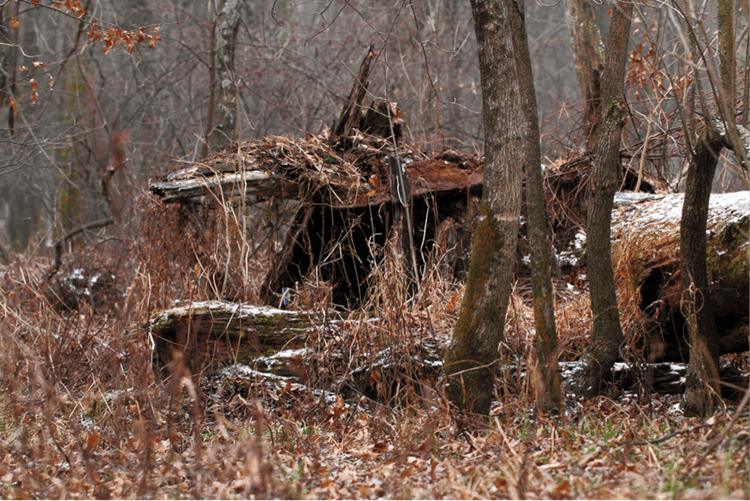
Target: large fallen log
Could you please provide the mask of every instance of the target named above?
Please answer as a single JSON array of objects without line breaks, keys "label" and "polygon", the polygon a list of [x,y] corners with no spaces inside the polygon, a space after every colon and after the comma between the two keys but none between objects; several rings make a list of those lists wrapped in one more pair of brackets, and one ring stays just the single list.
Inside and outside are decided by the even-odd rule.
[{"label": "large fallen log", "polygon": [[[259,398],[277,405],[296,405],[316,402],[325,406],[346,406],[345,402],[360,402],[362,396],[385,403],[397,401],[403,388],[410,387],[419,390],[425,385],[434,387],[442,373],[442,352],[438,345],[431,345],[406,361],[398,349],[390,348],[379,351],[374,358],[346,373],[342,379],[325,383],[310,374],[315,371],[317,353],[312,349],[284,350],[268,357],[260,357],[248,363],[233,364],[213,371],[200,381],[211,405],[225,412],[247,409],[251,401]],[[687,363],[656,363],[635,365],[619,362],[614,365],[607,382],[614,390],[640,394],[658,393],[667,394],[678,394],[684,391]],[[740,399],[748,387],[748,376],[731,366],[722,366],[720,370],[723,397]],[[503,378],[507,388],[518,382],[517,391],[524,387],[524,381],[528,374],[526,367],[511,364],[498,367],[498,377]],[[583,368],[580,362],[559,362],[560,377],[565,381]]]},{"label": "large fallen log", "polygon": [[196,176],[190,176],[193,170],[189,168],[172,174],[166,180],[151,184],[151,191],[162,198],[166,202],[181,202],[194,201],[209,195],[218,200],[230,200],[243,195],[247,197],[260,197],[297,198],[302,195],[302,189],[295,183],[281,183],[282,180],[271,172],[259,169],[249,169],[242,172],[224,172],[206,173]]},{"label": "large fallen log", "polygon": [[[366,328],[379,322],[376,318],[358,321],[326,320],[313,313],[289,311],[218,301],[200,301],[162,311],[146,324],[152,341],[154,368],[165,378],[175,371],[181,372],[180,364],[196,375],[207,375],[214,385],[218,380],[245,381],[261,383],[277,392],[282,388],[299,393],[313,383],[321,383],[322,371],[330,375],[323,378],[327,387],[335,387],[339,393],[347,397],[355,393],[382,400],[391,399],[405,383],[435,381],[442,367],[440,344],[434,339],[415,339],[410,346],[389,347],[367,353],[349,353],[350,329],[355,326]],[[322,343],[336,339],[328,345],[332,352],[321,353]],[[339,366],[335,371],[331,364]],[[333,373],[340,374],[331,379]]]},{"label": "large fallen log", "polygon": [[[686,360],[688,355],[687,336],[680,302],[684,293],[680,277],[679,254],[679,229],[683,194],[649,195],[630,193],[619,193],[616,198],[616,204],[613,214],[613,260],[620,290],[625,296],[631,290],[641,303],[633,306],[643,315],[641,328],[646,330],[646,353],[650,361]],[[711,195],[707,228],[708,240],[709,291],[720,333],[719,350],[721,354],[748,351],[748,319],[750,299],[749,270],[750,191]],[[628,314],[628,308],[623,308],[622,316]],[[643,337],[642,332],[635,331],[635,335]]]}]

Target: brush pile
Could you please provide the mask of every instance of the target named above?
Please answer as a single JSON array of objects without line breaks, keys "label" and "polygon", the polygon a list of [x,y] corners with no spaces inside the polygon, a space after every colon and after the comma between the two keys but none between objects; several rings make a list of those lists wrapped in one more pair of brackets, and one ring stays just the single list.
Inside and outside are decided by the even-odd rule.
[{"label": "brush pile", "polygon": [[[296,139],[276,135],[238,144],[205,160],[184,166],[151,185],[151,191],[164,203],[178,203],[199,227],[211,228],[228,212],[253,212],[260,204],[281,200],[289,204],[282,231],[275,236],[277,247],[266,270],[252,270],[265,276],[253,297],[273,308],[228,302],[187,302],[153,316],[146,326],[155,343],[158,367],[176,369],[173,356],[193,374],[216,371],[238,363],[248,368],[229,371],[234,381],[247,374],[279,384],[279,376],[297,384],[315,384],[320,392],[350,388],[369,395],[383,394],[382,369],[393,372],[387,384],[435,379],[451,329],[410,328],[419,335],[402,339],[400,353],[385,346],[353,345],[349,338],[367,338],[384,325],[377,299],[387,289],[406,284],[398,303],[400,309],[414,303],[432,274],[437,273],[445,280],[460,284],[467,270],[472,231],[481,198],[484,165],[480,156],[452,151],[430,153],[400,140],[403,117],[395,103],[378,101],[363,106],[372,53],[366,57],[339,118],[329,131]],[[627,362],[686,361],[687,355],[680,301],[682,291],[677,258],[681,195],[667,194],[665,181],[625,166],[613,215],[613,252],[622,322],[629,344],[623,355]],[[586,340],[591,322],[587,286],[585,254],[586,191],[592,158],[577,151],[568,156],[544,168],[547,204],[558,267],[558,330],[577,333],[562,341],[561,359],[575,360]],[[710,212],[712,293],[722,334],[720,352],[733,353],[748,350],[748,224],[750,213],[747,193],[713,196]],[[515,274],[521,307],[511,314],[508,343],[527,347],[534,336],[527,295],[530,260],[525,225],[522,221]],[[399,271],[388,282],[378,279],[390,250],[396,250]],[[256,234],[264,229],[243,216],[241,232]],[[206,217],[205,207],[219,208],[216,218]],[[224,238],[222,231],[204,231],[215,239]],[[227,265],[220,274],[225,284],[231,271]],[[217,255],[211,241],[208,250],[197,255]],[[292,366],[304,368],[294,374],[285,373]],[[326,371],[338,372],[339,377],[323,377]],[[297,312],[282,309],[301,304]]]},{"label": "brush pile", "polygon": [[[425,275],[438,263],[443,276],[460,281],[467,262],[473,219],[481,193],[482,165],[479,158],[448,151],[432,157],[414,147],[397,147],[383,138],[357,133],[346,142],[352,150],[341,151],[324,135],[295,140],[271,137],[248,143],[172,174],[162,183],[152,184],[152,191],[167,201],[180,201],[186,206],[243,199],[255,202],[266,197],[289,197],[298,203],[281,246],[261,286],[260,296],[271,308],[223,302],[186,304],[156,314],[147,326],[155,341],[159,368],[169,367],[175,349],[193,374],[211,373],[238,363],[253,370],[230,370],[234,382],[248,374],[275,385],[279,376],[297,384],[319,382],[320,350],[309,351],[318,345],[327,345],[335,362],[347,367],[346,379],[330,380],[315,391],[329,391],[344,387],[375,396],[380,370],[400,366],[398,372],[433,381],[439,374],[443,348],[450,336],[450,330],[407,342],[412,366],[408,370],[383,346],[357,365],[345,343],[328,346],[325,339],[345,339],[361,328],[377,329],[378,319],[359,318],[354,324],[343,321],[348,312],[367,311],[371,279],[392,240],[394,216],[388,164],[395,159],[404,165],[410,186],[415,241],[419,241],[418,265]],[[687,354],[680,303],[678,240],[682,195],[624,192],[617,194],[613,218],[613,251],[623,326],[630,343],[626,355],[630,361],[686,361]],[[748,301],[747,232],[750,210],[747,193],[713,195],[709,221],[712,270],[718,321],[722,328],[722,354],[747,351]],[[581,334],[578,344],[583,345],[590,324],[586,280],[585,247],[586,235],[579,222],[585,211],[582,186],[587,176],[588,161],[576,159],[545,168],[548,202],[554,206],[561,328],[565,328],[565,310],[576,311],[570,330]],[[322,310],[296,311],[280,310],[302,292],[298,287],[311,273],[331,288]],[[524,230],[522,226],[517,273],[519,294],[526,290],[529,261],[524,252]],[[658,181],[642,178],[639,186],[657,192]],[[625,180],[635,186],[640,181],[625,171]],[[533,325],[528,311],[526,319],[509,322]],[[531,330],[518,343],[528,342],[533,334]],[[575,347],[563,358],[575,359]]]},{"label": "brush pile", "polygon": [[242,197],[272,197],[298,199],[314,198],[318,194],[334,207],[357,207],[382,204],[390,201],[388,175],[389,161],[397,161],[405,166],[416,196],[434,192],[468,189],[481,185],[482,177],[478,170],[480,163],[478,157],[449,151],[434,157],[406,144],[395,147],[389,139],[357,131],[355,135],[348,138],[348,149],[343,151],[331,144],[328,133],[307,136],[301,139],[294,139],[282,136],[270,136],[259,140],[245,142],[206,160],[172,172],[163,181],[151,184],[151,191],[167,202],[202,202],[208,197],[219,201]]}]

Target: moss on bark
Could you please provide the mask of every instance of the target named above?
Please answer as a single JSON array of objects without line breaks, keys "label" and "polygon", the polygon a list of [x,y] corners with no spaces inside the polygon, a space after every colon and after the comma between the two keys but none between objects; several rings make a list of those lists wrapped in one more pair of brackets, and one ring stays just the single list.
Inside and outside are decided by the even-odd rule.
[{"label": "moss on bark", "polygon": [[[475,414],[488,415],[496,372],[495,363],[498,357],[498,347],[502,339],[506,307],[501,306],[503,293],[494,288],[493,274],[502,263],[509,241],[514,242],[513,238],[507,239],[508,235],[516,235],[493,215],[487,206],[483,204],[482,215],[475,231],[466,286],[458,322],[455,328],[453,340],[446,357],[445,367],[448,378],[447,394],[450,400],[460,408]],[[504,302],[507,308],[507,292]]]}]

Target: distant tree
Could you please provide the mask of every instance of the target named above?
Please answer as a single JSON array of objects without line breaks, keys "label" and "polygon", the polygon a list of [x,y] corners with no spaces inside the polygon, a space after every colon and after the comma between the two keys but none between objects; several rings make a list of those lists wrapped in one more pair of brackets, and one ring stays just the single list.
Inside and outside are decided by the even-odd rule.
[{"label": "distant tree", "polygon": [[567,0],[568,21],[572,36],[574,57],[579,90],[579,97],[584,103],[583,128],[587,149],[593,152],[596,142],[597,131],[600,121],[601,76],[604,48],[602,44],[601,35],[596,19],[594,7],[595,3],[588,0]]},{"label": "distant tree", "polygon": [[235,61],[236,43],[241,11],[243,4],[242,0],[219,0],[216,5],[212,44],[211,85],[208,116],[208,129],[206,141],[208,148],[216,150],[224,148],[237,138],[238,113],[240,102],[238,83],[235,67]]},{"label": "distant tree", "polygon": [[488,415],[494,388],[499,346],[503,336],[505,317],[511,289],[521,204],[522,166],[526,162],[527,144],[525,135],[529,128],[522,109],[520,91],[513,58],[513,43],[509,18],[509,1],[471,0],[477,40],[482,93],[485,142],[485,173],[481,214],[475,231],[466,286],[458,320],[451,345],[446,355],[445,368],[448,378],[447,397],[461,411],[468,414]]}]

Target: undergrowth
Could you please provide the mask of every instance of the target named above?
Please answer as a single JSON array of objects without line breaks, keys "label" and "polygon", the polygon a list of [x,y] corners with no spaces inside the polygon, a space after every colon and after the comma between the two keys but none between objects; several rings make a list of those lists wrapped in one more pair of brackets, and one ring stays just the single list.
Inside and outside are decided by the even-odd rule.
[{"label": "undergrowth", "polygon": [[[504,371],[486,431],[458,434],[446,406],[439,379],[424,379],[410,363],[425,343],[447,344],[460,307],[462,284],[442,276],[437,266],[426,273],[414,295],[408,295],[398,256],[386,252],[386,260],[373,268],[370,302],[347,314],[346,320],[378,319],[378,323],[355,322],[346,337],[318,338],[316,383],[340,394],[332,401],[302,394],[291,400],[280,394],[249,393],[209,404],[196,378],[186,371],[165,382],[153,372],[151,345],[143,325],[156,310],[170,306],[173,300],[222,299],[253,301],[259,286],[258,269],[268,268],[269,248],[248,242],[239,228],[249,223],[235,212],[223,211],[209,230],[192,225],[189,215],[156,205],[149,210],[140,241],[101,250],[83,249],[68,258],[67,269],[91,267],[97,256],[106,256],[97,269],[119,265],[105,305],[83,300],[72,311],[46,291],[48,260],[21,256],[0,271],[0,497],[5,498],[61,498],[117,497],[200,498],[272,497],[295,498],[578,498],[676,498],[750,497],[748,416],[733,422],[731,406],[705,421],[682,416],[676,395],[605,396],[576,405],[560,418],[535,417],[529,389],[515,370]],[[565,292],[558,295],[557,316],[562,359],[576,358],[586,340],[588,300],[584,292]],[[523,284],[516,285],[508,312],[509,322],[502,353],[507,366],[527,361],[534,322]],[[391,350],[397,369],[380,373],[370,396],[342,386],[352,368],[384,351]],[[328,285],[311,276],[289,307],[328,311],[330,298]],[[349,353],[348,360],[335,359],[333,353]]]}]

